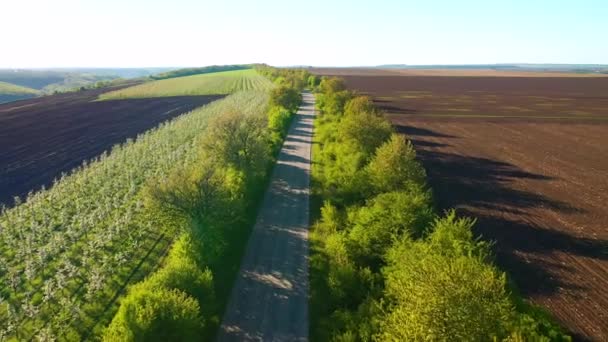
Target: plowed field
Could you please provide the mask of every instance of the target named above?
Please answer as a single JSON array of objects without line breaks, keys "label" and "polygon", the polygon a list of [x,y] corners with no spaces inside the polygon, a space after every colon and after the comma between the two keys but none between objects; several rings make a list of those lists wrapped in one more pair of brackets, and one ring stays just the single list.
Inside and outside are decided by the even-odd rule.
[{"label": "plowed field", "polygon": [[394,72],[380,71],[376,73],[354,71],[349,75],[343,68],[335,72],[325,69],[316,72],[327,74],[340,74],[351,88],[372,96],[377,104],[384,109],[398,130],[412,140],[425,167],[438,204],[442,208],[456,207],[460,212],[477,218],[476,231],[485,239],[494,240],[498,265],[506,271],[526,298],[544,307],[580,340],[608,340],[608,160],[608,78],[594,77],[482,77],[404,76]]},{"label": "plowed field", "polygon": [[116,144],[154,127],[164,121],[224,96],[185,96],[139,99],[94,101],[103,90],[91,90],[50,96],[4,104],[0,104],[0,202],[11,206],[14,196],[25,196],[29,191],[52,185],[53,179],[60,177],[63,172],[68,172],[86,160],[96,157]]}]

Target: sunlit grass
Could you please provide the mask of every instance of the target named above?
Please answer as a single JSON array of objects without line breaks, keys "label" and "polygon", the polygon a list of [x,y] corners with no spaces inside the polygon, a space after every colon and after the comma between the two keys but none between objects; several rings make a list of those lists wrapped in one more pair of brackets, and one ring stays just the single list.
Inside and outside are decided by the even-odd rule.
[{"label": "sunlit grass", "polygon": [[267,90],[273,87],[273,84],[267,79],[252,69],[244,70],[230,71],[197,75],[167,79],[150,82],[119,90],[100,95],[100,100],[117,99],[158,97],[177,96],[209,95],[218,94],[228,94],[244,90]]}]

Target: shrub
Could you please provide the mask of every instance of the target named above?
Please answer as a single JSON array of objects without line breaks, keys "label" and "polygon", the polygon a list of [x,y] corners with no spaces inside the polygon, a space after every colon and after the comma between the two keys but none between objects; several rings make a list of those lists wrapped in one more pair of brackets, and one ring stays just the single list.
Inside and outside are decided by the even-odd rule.
[{"label": "shrub", "polygon": [[291,112],[295,112],[297,111],[302,99],[300,92],[296,89],[291,87],[283,86],[275,88],[271,91],[270,98],[271,104],[284,108]]},{"label": "shrub", "polygon": [[367,96],[356,96],[348,101],[345,105],[344,110],[344,114],[345,116],[361,114],[372,114],[379,115],[379,114],[371,99]]},{"label": "shrub", "polygon": [[349,249],[359,265],[371,266],[373,270],[378,270],[385,253],[396,241],[407,240],[420,237],[434,216],[431,205],[430,196],[427,192],[418,193],[400,192],[392,192],[382,194],[368,201],[365,206],[351,210],[348,219],[350,227],[349,240]]},{"label": "shrub", "polygon": [[424,169],[416,159],[416,153],[411,143],[401,136],[397,134],[392,134],[390,139],[377,149],[366,170],[369,181],[374,194],[391,191],[398,189],[409,189],[414,192],[419,192],[424,187],[426,180],[426,173]]},{"label": "shrub", "polygon": [[287,134],[289,127],[291,121],[292,115],[288,110],[281,107],[275,106],[270,109],[268,116],[268,128],[270,132],[270,140],[271,148],[274,155],[281,148],[281,144],[283,140]]},{"label": "shrub", "polygon": [[438,221],[442,236],[450,235],[448,231],[455,230],[453,236],[460,236],[459,243],[470,247],[469,251],[477,249],[482,253],[461,254],[456,249],[447,254],[432,241],[442,241],[443,237],[437,238],[433,232],[428,240],[417,242],[401,241],[388,251],[387,256],[388,265],[383,271],[385,278],[385,297],[388,301],[387,310],[376,336],[377,340],[489,340],[495,337],[505,337],[508,325],[514,316],[514,308],[506,291],[506,280],[505,275],[476,254],[485,255],[484,246],[480,246],[473,240],[462,236],[463,229],[471,226],[464,221],[448,218]]},{"label": "shrub", "polygon": [[211,159],[216,165],[227,165],[245,173],[253,179],[257,179],[260,176],[265,173],[269,161],[270,155],[269,147],[267,142],[269,141],[267,128],[266,118],[259,115],[236,112],[228,112],[214,118],[209,124],[208,132],[203,138],[201,142],[201,151]]},{"label": "shrub", "polygon": [[393,131],[392,127],[388,121],[382,117],[366,112],[354,112],[350,115],[345,115],[340,123],[337,134],[339,140],[346,144],[352,144],[354,149],[362,153],[365,161],[368,161],[376,149],[389,139]]},{"label": "shrub", "polygon": [[154,291],[142,289],[123,300],[119,310],[104,334],[104,341],[200,341],[203,323],[199,315],[199,306],[196,300],[182,292],[175,290],[155,289]]}]

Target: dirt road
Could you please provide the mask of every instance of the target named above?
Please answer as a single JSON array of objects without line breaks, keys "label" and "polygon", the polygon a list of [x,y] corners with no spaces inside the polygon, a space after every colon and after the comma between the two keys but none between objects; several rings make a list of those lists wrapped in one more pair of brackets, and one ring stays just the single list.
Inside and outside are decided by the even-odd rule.
[{"label": "dirt road", "polygon": [[293,122],[278,159],[272,178],[246,250],[217,339],[219,341],[268,340],[295,341],[308,341],[308,257],[309,193],[310,165],[314,110],[314,96],[304,92],[302,105]]}]

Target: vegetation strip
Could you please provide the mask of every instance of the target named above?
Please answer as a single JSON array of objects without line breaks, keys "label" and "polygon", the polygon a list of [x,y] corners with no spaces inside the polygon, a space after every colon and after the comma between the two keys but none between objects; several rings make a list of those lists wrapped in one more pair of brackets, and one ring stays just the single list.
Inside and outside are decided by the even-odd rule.
[{"label": "vegetation strip", "polygon": [[[205,134],[209,119],[228,112],[238,112],[247,115],[264,111],[269,100],[266,92],[240,92],[184,115],[113,149],[58,180],[51,189],[31,194],[24,203],[3,211],[0,217],[0,254],[2,269],[0,329],[1,336],[21,339],[42,338],[57,338],[63,340],[80,340],[85,335],[99,336],[116,311],[116,306],[106,312],[106,307],[129,280],[137,281],[153,270],[164,254],[165,245],[173,240],[175,226],[155,219],[155,211],[146,206],[148,186],[166,178],[177,168],[187,168],[198,160],[199,142]],[[157,239],[163,236],[166,242],[157,245]],[[135,267],[139,270],[135,276],[131,273]]]},{"label": "vegetation strip", "polygon": [[180,234],[178,241],[174,244],[161,268],[142,282],[131,287],[127,296],[122,300],[120,308],[103,336],[107,341],[156,339],[174,341],[209,340],[213,338],[229,294],[249,232],[256,216],[257,207],[264,190],[276,155],[283,142],[292,116],[300,101],[299,91],[306,73],[260,68],[259,71],[274,79],[277,85],[270,94],[270,105],[262,110],[251,113],[243,113],[237,108],[223,113],[210,121],[207,133],[196,144],[200,151],[191,165],[173,170],[170,175],[151,184],[146,189],[145,204],[154,214],[154,221]]},{"label": "vegetation strip", "polygon": [[342,79],[324,78],[320,83],[313,77],[309,83],[317,85],[317,102],[320,113],[316,128],[317,145],[313,153],[313,188],[315,192],[318,218],[311,235],[311,338],[318,340],[562,340],[569,340],[545,313],[526,304],[509,290],[505,274],[493,265],[489,245],[475,238],[471,231],[474,221],[466,218],[458,218],[452,210],[441,217],[434,212],[431,193],[426,184],[425,171],[416,159],[412,144],[396,133],[373,105],[371,99],[347,91]]}]

